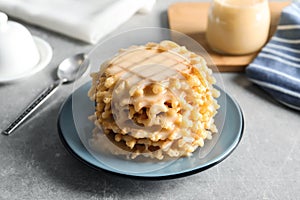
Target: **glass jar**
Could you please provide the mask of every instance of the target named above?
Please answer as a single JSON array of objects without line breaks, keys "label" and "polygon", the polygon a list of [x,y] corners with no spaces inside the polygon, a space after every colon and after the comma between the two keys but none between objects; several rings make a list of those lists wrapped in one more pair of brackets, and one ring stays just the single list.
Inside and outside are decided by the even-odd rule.
[{"label": "glass jar", "polygon": [[270,12],[268,0],[213,0],[212,4],[211,4],[208,16],[208,22],[206,36],[207,41],[212,50],[222,54],[239,55],[248,54],[257,51],[263,47],[268,38],[270,23]]}]

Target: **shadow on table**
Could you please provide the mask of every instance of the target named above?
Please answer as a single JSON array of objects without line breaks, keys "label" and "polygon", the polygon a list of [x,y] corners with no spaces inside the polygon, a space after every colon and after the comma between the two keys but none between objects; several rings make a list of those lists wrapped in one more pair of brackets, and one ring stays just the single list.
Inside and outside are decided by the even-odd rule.
[{"label": "shadow on table", "polygon": [[167,13],[167,11],[163,11],[162,13],[161,11],[160,18],[161,20],[160,27],[165,28],[169,28],[168,11]]},{"label": "shadow on table", "polygon": [[[119,176],[102,171],[95,170],[88,167],[71,156],[64,148],[58,136],[56,125],[57,117],[62,100],[53,104],[45,107],[22,127],[11,136],[4,139],[7,139],[11,149],[14,149],[9,156],[14,156],[22,166],[17,170],[33,172],[39,177],[31,177],[29,178],[41,179],[47,184],[59,191],[64,190],[79,194],[86,193],[97,198],[110,197],[128,198],[148,194],[168,192],[162,190],[172,187],[172,181],[152,181],[138,180]],[[186,179],[179,179],[182,181],[186,181]]]}]

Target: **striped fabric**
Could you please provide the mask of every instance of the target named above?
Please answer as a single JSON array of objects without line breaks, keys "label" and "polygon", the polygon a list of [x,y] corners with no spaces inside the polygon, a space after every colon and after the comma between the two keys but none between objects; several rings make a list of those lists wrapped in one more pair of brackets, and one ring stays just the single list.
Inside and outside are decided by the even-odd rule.
[{"label": "striped fabric", "polygon": [[260,86],[277,100],[282,103],[294,109],[300,110],[300,2],[294,2],[283,10],[277,29],[275,34],[250,65],[247,66],[246,73],[249,79],[256,84]]}]

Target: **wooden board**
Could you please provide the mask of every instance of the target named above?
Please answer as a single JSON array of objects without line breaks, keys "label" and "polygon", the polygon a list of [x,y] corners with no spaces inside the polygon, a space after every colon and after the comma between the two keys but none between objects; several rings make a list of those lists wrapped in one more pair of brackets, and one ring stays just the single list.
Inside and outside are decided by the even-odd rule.
[{"label": "wooden board", "polygon": [[[245,67],[254,59],[257,53],[247,55],[239,56],[228,56],[218,54],[210,50],[206,41],[205,37],[205,33],[207,24],[207,20],[208,10],[210,3],[208,2],[180,2],[171,5],[168,10],[168,14],[170,29],[181,32],[189,36],[201,44],[208,52],[212,58],[213,62],[217,65],[218,69],[223,72],[239,71],[243,71]],[[282,9],[291,2],[285,1],[287,2],[270,2],[271,18],[270,36],[275,32],[276,28]]]}]

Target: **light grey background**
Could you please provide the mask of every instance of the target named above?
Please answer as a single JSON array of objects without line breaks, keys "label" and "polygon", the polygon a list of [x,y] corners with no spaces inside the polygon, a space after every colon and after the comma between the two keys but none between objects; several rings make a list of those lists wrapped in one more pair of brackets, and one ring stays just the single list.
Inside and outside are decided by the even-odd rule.
[{"label": "light grey background", "polygon": [[[57,131],[56,122],[59,109],[62,103],[72,91],[72,85],[64,86],[29,120],[10,137],[0,136],[0,199],[120,199],[232,199],[299,199],[300,193],[300,158],[299,154],[300,146],[300,113],[289,109],[277,103],[261,90],[249,82],[243,73],[225,73],[223,77],[226,89],[239,103],[244,113],[245,121],[245,127],[244,136],[240,144],[230,157],[218,165],[208,170],[195,175],[179,179],[159,181],[143,181],[120,177],[93,170],[78,161],[69,154],[60,142]],[[54,49],[53,59],[47,68],[31,77],[16,83],[0,85],[0,130],[4,129],[30,101],[55,79],[55,68],[61,60],[75,53],[89,50],[93,47],[86,44],[37,27],[31,26],[24,23],[32,33],[48,41]],[[178,0],[158,0],[153,12],[148,15],[136,15],[112,34],[137,27],[152,26],[168,27],[166,10],[169,5]]]}]

